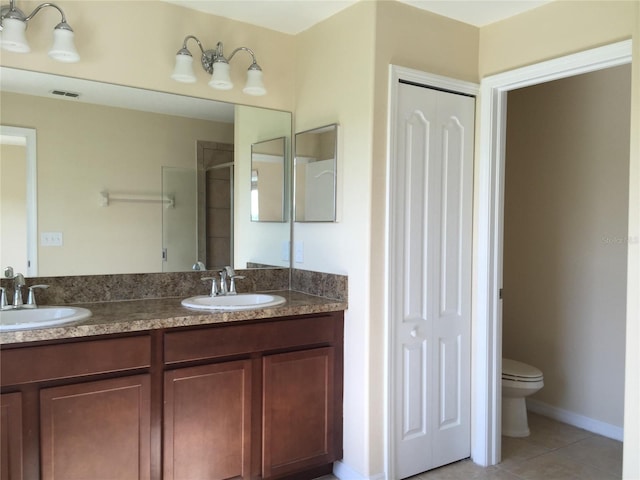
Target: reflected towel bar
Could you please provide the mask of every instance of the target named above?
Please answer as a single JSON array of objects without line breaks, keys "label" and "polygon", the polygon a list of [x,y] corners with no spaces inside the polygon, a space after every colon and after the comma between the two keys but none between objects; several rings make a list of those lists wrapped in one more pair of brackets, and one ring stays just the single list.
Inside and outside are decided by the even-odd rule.
[{"label": "reflected towel bar", "polygon": [[111,202],[118,201],[122,202],[145,203],[164,203],[166,208],[175,208],[175,198],[171,195],[163,196],[159,195],[143,194],[115,193],[110,193],[107,191],[102,191],[100,194],[100,206],[105,207],[109,206]]}]

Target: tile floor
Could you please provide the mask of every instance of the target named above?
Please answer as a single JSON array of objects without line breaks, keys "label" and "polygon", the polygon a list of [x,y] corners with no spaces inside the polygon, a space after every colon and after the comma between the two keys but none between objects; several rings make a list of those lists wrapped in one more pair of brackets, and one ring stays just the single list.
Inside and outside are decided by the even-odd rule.
[{"label": "tile floor", "polygon": [[[413,477],[408,480],[608,480],[620,479],[622,474],[622,443],[529,412],[530,437],[516,438],[502,437],[502,462],[496,466],[481,467],[468,460],[463,460]],[[328,476],[322,480],[329,480],[336,477]]]}]

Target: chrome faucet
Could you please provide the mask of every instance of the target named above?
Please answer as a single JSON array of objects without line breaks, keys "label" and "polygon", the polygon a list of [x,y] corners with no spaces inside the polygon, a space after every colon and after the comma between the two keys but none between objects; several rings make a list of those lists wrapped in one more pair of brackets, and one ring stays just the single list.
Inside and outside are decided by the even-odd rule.
[{"label": "chrome faucet", "polygon": [[35,285],[28,287],[28,298],[27,303],[24,308],[37,308],[37,304],[35,294],[35,290],[38,289],[46,289],[50,286],[48,285]]},{"label": "chrome faucet", "polygon": [[220,278],[220,286],[219,295],[227,295],[229,291],[227,285],[227,272],[226,267],[219,272]]},{"label": "chrome faucet", "polygon": [[4,310],[10,308],[10,307],[7,302],[6,292],[4,287],[0,287],[0,310]]},{"label": "chrome faucet", "polygon": [[23,304],[22,292],[22,288],[25,284],[25,280],[23,274],[20,273],[14,274],[14,269],[10,265],[4,269],[4,277],[8,279],[12,279],[14,282],[14,288],[13,305],[8,305],[6,298],[6,293],[3,288],[0,294],[0,304],[2,309],[15,308],[20,308]]},{"label": "chrome faucet", "polygon": [[239,275],[237,275],[234,270],[231,266],[226,266],[225,269],[230,283],[227,295],[235,295],[237,294],[235,281],[237,280],[235,279],[243,279],[246,277]]},{"label": "chrome faucet", "polygon": [[235,283],[236,279],[242,279],[246,277],[236,274],[232,266],[227,266],[218,272],[220,277],[219,284],[216,277],[204,277],[200,279],[204,281],[212,280],[212,286],[210,296],[237,295]]},{"label": "chrome faucet", "polygon": [[13,308],[20,308],[23,304],[22,289],[25,285],[25,280],[23,274],[18,273],[13,277],[14,283],[14,287]]}]

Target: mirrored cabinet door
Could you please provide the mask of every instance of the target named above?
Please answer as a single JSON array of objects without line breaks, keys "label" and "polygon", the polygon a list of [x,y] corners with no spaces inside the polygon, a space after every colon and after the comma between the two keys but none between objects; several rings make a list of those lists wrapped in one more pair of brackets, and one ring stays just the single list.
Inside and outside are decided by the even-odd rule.
[{"label": "mirrored cabinet door", "polygon": [[295,222],[336,222],[337,151],[338,124],[333,124],[295,134],[295,187]]}]

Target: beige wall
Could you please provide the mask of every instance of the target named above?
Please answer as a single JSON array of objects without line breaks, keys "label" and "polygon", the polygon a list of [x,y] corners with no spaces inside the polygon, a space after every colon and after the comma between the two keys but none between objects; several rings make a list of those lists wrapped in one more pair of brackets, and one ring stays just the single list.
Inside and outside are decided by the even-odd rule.
[{"label": "beige wall", "polygon": [[283,218],[284,198],[284,178],[285,172],[283,163],[273,161],[269,162],[256,161],[252,161],[252,170],[257,171],[258,177],[258,209],[260,218],[264,221],[279,221]]},{"label": "beige wall", "polygon": [[[266,29],[185,8],[164,2],[143,0],[110,1],[106,0],[62,0],[55,3],[65,10],[68,22],[74,30],[81,61],[74,64],[65,64],[51,60],[47,55],[51,42],[51,30],[59,20],[59,14],[53,9],[44,9],[26,32],[32,51],[27,55],[2,51],[1,64],[7,66],[138,87],[236,103],[293,110],[293,66],[290,60],[293,56],[294,37]],[[241,93],[251,57],[239,53],[231,63],[231,76],[235,86],[231,91],[214,90],[207,85],[210,76],[198,65],[199,49],[193,40],[187,44],[194,58],[194,69],[198,81],[194,84],[185,84],[173,81],[170,77],[174,67],[176,52],[181,48],[184,37],[190,34],[197,36],[206,48],[214,48],[218,41],[223,41],[226,55],[238,47],[246,46],[254,50],[259,64],[263,67],[265,85],[269,93],[261,98]],[[39,2],[21,0],[19,6],[24,11],[31,11]]]},{"label": "beige wall", "polygon": [[[369,383],[370,327],[368,299],[369,291],[369,251],[370,237],[372,120],[374,72],[373,65],[374,19],[376,7],[374,2],[360,2],[324,22],[296,36],[296,92],[295,131],[299,132],[339,122],[341,143],[338,149],[338,178],[345,188],[338,187],[338,223],[294,223],[294,240],[304,245],[304,263],[294,263],[295,268],[345,274],[349,276],[349,309],[346,313],[345,330],[344,451],[344,462],[361,474],[371,473],[372,445],[384,440],[372,434],[370,420],[371,393]],[[375,473],[382,471],[376,467]]]},{"label": "beige wall", "polygon": [[38,232],[63,232],[63,247],[38,247],[39,276],[122,273],[162,272],[161,250],[162,246],[162,209],[156,204],[115,202],[107,207],[101,207],[99,193],[104,190],[114,193],[160,195],[162,189],[161,166],[196,167],[196,140],[204,140],[233,143],[233,125],[78,103],[71,101],[2,93],[1,124],[36,129],[38,154]]},{"label": "beige wall", "polygon": [[627,65],[513,91],[508,94],[504,248],[503,355],[538,367],[544,372],[545,386],[534,398],[548,405],[618,427],[623,427],[628,204],[630,87],[630,66]]},{"label": "beige wall", "polygon": [[637,293],[640,289],[640,242],[632,240],[640,237],[640,1],[590,1],[582,2],[561,0],[553,2],[516,17],[481,28],[480,32],[479,71],[481,77],[604,45],[628,38],[633,38],[633,55],[631,89],[631,129],[629,164],[629,196],[627,282],[625,384],[625,400],[624,423],[625,433],[624,478],[640,478],[640,457],[636,454],[640,449],[640,348],[640,297]]}]

